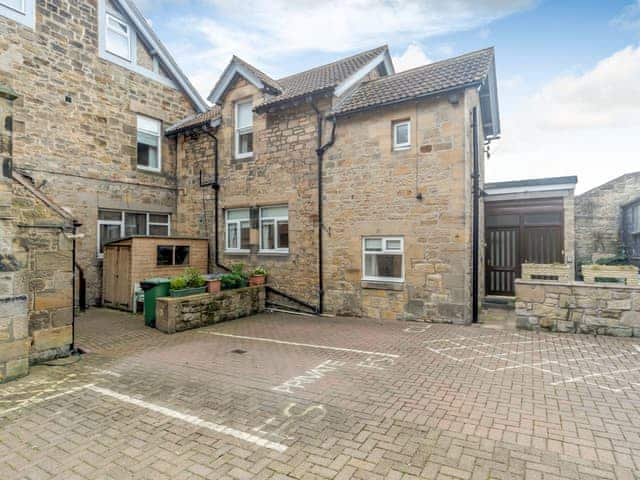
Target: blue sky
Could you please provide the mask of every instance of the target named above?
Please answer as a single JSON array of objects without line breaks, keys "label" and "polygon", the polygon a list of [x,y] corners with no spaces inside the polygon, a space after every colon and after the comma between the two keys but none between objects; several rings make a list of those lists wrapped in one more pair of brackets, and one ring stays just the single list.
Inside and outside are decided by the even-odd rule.
[{"label": "blue sky", "polygon": [[404,69],[489,46],[496,48],[502,128],[502,139],[491,145],[491,156],[487,163],[487,179],[498,180],[575,174],[579,176],[579,191],[583,191],[624,173],[640,169],[637,141],[640,133],[640,0],[433,0],[411,1],[385,0],[331,0],[325,1],[247,0],[240,2],[221,0],[136,0],[180,65],[203,95],[207,94],[232,55],[236,54],[276,78],[331,61],[385,43],[389,45],[397,70]]}]

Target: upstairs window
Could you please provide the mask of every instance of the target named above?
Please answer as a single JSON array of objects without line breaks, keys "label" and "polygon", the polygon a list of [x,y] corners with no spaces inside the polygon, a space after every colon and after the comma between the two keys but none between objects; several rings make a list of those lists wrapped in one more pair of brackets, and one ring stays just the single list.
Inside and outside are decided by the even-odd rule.
[{"label": "upstairs window", "polygon": [[288,206],[278,206],[276,207],[265,207],[260,209],[260,251],[266,252],[287,253],[289,249],[288,216]]},{"label": "upstairs window", "polygon": [[170,236],[170,214],[164,214],[137,212],[131,212],[115,210],[107,210],[99,209],[98,214],[97,237],[97,243],[98,257],[102,257],[104,250],[104,244],[132,236]]},{"label": "upstairs window", "polygon": [[2,5],[24,14],[26,10],[25,0],[0,0],[0,5]]},{"label": "upstairs window", "polygon": [[404,150],[409,149],[411,145],[410,138],[410,121],[407,120],[393,123],[393,150]]},{"label": "upstairs window", "polygon": [[253,152],[253,119],[252,102],[249,101],[235,103],[235,158],[246,158],[252,156]]},{"label": "upstairs window", "polygon": [[157,120],[142,116],[137,116],[137,165],[139,169],[148,170],[157,172],[161,170],[161,122]]},{"label": "upstairs window", "polygon": [[363,239],[363,279],[373,281],[398,282],[404,281],[404,270],[403,237],[369,237]]},{"label": "upstairs window", "polygon": [[106,50],[111,53],[128,61],[131,61],[131,33],[128,25],[110,14],[106,14]]},{"label": "upstairs window", "polygon": [[249,250],[250,238],[250,213],[249,209],[235,209],[226,211],[226,240],[225,249],[228,251],[234,251],[243,252]]},{"label": "upstairs window", "polygon": [[0,0],[0,15],[15,21],[18,23],[30,28],[35,28],[35,0]]}]

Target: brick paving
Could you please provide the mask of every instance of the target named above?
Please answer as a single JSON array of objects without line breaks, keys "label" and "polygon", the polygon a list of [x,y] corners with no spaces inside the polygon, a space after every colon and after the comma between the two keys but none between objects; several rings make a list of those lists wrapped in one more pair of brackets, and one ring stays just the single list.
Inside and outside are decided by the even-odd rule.
[{"label": "brick paving", "polygon": [[562,335],[443,325],[430,325],[266,314],[175,335],[166,335],[143,326],[140,317],[93,309],[78,321],[78,343],[91,352],[70,366],[36,366],[29,377],[0,387],[0,478],[126,479],[131,478],[168,479],[328,479],[507,479],[640,479],[640,347],[631,339]]}]

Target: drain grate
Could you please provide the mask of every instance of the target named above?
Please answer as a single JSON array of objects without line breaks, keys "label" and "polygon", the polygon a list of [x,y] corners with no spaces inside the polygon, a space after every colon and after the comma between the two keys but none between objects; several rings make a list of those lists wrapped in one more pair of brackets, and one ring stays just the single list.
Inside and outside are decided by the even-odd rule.
[{"label": "drain grate", "polygon": [[231,353],[238,354],[244,354],[248,352],[245,350],[239,349],[235,349],[231,351]]}]

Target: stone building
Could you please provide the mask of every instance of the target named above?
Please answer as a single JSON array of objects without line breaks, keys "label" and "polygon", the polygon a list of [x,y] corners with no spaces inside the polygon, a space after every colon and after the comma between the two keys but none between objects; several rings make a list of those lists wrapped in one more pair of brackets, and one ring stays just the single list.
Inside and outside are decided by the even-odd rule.
[{"label": "stone building", "polygon": [[362,315],[376,318],[471,322],[472,304],[474,173],[483,185],[483,141],[500,133],[493,49],[483,50],[396,74],[386,45],[336,62],[276,80],[234,56],[208,98],[216,105],[204,114],[189,116],[166,131],[177,143],[179,192],[176,225],[183,235],[211,235],[213,264],[222,269],[240,261],[251,266],[264,265],[270,272],[270,283],[279,291],[317,309],[340,314]]},{"label": "stone building", "polygon": [[93,304],[100,301],[101,246],[106,241],[133,234],[169,235],[176,212],[176,169],[175,146],[164,138],[163,129],[188,115],[207,109],[206,105],[151,29],[149,24],[130,0],[19,0],[16,7],[11,0],[0,2],[0,83],[12,88],[17,96],[14,107],[14,169],[30,177],[39,191],[70,212],[81,225],[79,232],[85,236],[77,241],[77,264],[86,281],[86,303]]},{"label": "stone building", "polygon": [[[576,197],[575,205],[576,217],[576,258],[578,265],[587,264],[599,258],[617,255],[624,252],[637,264],[639,260],[636,243],[635,227],[640,224],[640,208],[635,207],[640,201],[640,172],[626,174],[588,191]],[[625,214],[628,218],[624,222]]]}]

